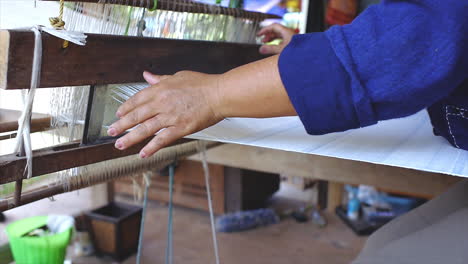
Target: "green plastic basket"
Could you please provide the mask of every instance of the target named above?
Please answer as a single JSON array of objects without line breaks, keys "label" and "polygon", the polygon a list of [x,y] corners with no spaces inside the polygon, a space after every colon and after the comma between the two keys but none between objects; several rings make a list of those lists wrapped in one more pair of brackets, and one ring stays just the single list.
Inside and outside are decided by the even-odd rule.
[{"label": "green plastic basket", "polygon": [[47,224],[48,216],[40,216],[23,219],[9,224],[6,229],[13,255],[16,264],[63,264],[65,258],[66,250],[72,234],[72,228],[60,233],[41,237],[22,237],[26,234],[33,230],[41,227]]}]

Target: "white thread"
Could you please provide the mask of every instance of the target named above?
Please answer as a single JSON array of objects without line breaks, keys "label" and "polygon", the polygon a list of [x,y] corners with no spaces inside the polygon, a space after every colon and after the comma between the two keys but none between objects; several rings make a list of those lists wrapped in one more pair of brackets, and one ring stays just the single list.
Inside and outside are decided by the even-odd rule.
[{"label": "white thread", "polygon": [[445,108],[446,112],[446,120],[448,125],[448,129],[451,136],[453,140],[453,144],[454,142],[455,147],[460,148],[457,143],[456,140],[455,136],[453,134],[451,127],[450,121],[449,119],[449,115],[456,115],[454,114],[450,114],[448,111],[448,107],[450,106],[446,106]]},{"label": "white thread", "polygon": [[143,193],[142,188],[138,183],[136,179],[136,177],[132,177],[132,181],[133,197],[135,203],[141,200],[142,194]]},{"label": "white thread", "polygon": [[15,152],[20,152],[24,149],[27,161],[26,164],[25,171],[27,174],[27,178],[32,178],[32,150],[30,132],[30,125],[32,110],[36,89],[40,81],[40,77],[42,58],[42,39],[39,27],[35,26],[36,27],[31,28],[35,35],[34,53],[33,58],[31,80],[30,84],[30,88],[26,95],[23,98],[24,108],[22,113],[18,121],[18,126],[17,139],[15,148]]},{"label": "white thread", "polygon": [[462,114],[447,114],[451,116],[456,116],[460,117],[464,119],[468,119],[468,116],[466,116]]},{"label": "white thread", "polygon": [[213,244],[214,248],[215,258],[216,264],[220,264],[219,258],[218,245],[215,226],[214,219],[214,215],[212,201],[211,197],[210,182],[210,177],[206,153],[206,144],[205,142],[200,140],[198,143],[200,153],[204,172],[206,189],[209,209],[211,227]]},{"label": "white thread", "polygon": [[66,30],[58,30],[53,28],[49,28],[41,27],[40,30],[41,30],[56,37],[60,38],[81,46],[85,46],[86,44],[86,40],[87,36],[81,32],[70,31]]},{"label": "white thread", "polygon": [[454,108],[461,111],[468,111],[468,109],[462,108],[456,106],[450,105],[451,106],[446,106],[447,108],[450,107]]}]

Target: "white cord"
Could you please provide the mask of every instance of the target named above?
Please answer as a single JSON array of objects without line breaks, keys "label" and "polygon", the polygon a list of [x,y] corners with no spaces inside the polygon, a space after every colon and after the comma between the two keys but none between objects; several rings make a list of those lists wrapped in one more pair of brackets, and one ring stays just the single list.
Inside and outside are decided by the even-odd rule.
[{"label": "white cord", "polygon": [[40,80],[40,76],[42,59],[42,42],[41,33],[38,27],[36,26],[30,29],[35,33],[35,42],[30,87],[29,91],[23,96],[23,100],[24,108],[22,113],[18,121],[18,126],[17,139],[15,149],[16,152],[21,152],[23,147],[26,157],[27,161],[25,171],[27,174],[27,178],[32,178],[32,149],[30,133],[30,126],[32,110],[36,89],[38,85]]},{"label": "white cord", "polygon": [[218,245],[215,226],[214,217],[213,207],[212,203],[210,187],[210,177],[206,153],[206,144],[204,141],[200,140],[198,142],[204,172],[206,189],[209,209],[211,227],[213,244],[214,248],[216,264],[220,264],[218,249]]}]

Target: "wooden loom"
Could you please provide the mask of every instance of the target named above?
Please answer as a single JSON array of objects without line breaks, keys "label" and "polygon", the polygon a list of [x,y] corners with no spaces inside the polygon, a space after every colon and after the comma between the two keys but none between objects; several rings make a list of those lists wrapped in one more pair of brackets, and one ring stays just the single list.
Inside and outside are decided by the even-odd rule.
[{"label": "wooden loom", "polygon": [[[88,34],[86,47],[70,44],[66,49],[62,47],[63,40],[43,32],[42,37],[43,52],[39,88],[90,85],[97,88],[105,84],[143,82],[142,75],[143,70],[156,72],[160,74],[172,74],[181,70],[190,70],[208,73],[221,73],[241,65],[263,58],[258,52],[259,45],[188,40],[181,40],[97,34]],[[35,150],[33,156],[32,176],[34,177],[67,169],[136,154],[146,141],[124,151],[115,150],[111,141],[94,145],[87,145],[82,142],[72,142],[56,146]],[[34,43],[34,33],[26,30],[0,30],[0,88],[9,90],[14,89],[28,89],[31,78]],[[14,197],[0,201],[0,211],[2,211],[67,191],[59,185],[22,194],[21,188],[27,158],[14,153],[0,157],[0,185],[12,182],[17,182]],[[167,0],[158,0],[158,8],[165,10],[180,11],[197,13],[207,9],[207,5],[184,1],[178,3]],[[244,11],[233,11],[228,8],[210,6],[210,11],[215,14],[221,14],[260,19],[273,18],[276,16]],[[127,1],[130,5],[152,8],[150,0]],[[183,139],[175,143],[173,148],[183,143],[190,144],[189,140]],[[193,155],[193,151],[182,151],[182,156]],[[97,2],[100,0],[81,0],[80,2]],[[208,147],[216,145],[211,143]]]}]

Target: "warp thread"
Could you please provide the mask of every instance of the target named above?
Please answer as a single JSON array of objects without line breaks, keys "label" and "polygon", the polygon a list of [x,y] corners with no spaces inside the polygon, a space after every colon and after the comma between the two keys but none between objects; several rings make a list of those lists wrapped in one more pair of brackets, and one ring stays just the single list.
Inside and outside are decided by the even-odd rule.
[{"label": "warp thread", "polygon": [[173,193],[175,172],[175,168],[174,161],[169,167],[169,198],[168,215],[167,236],[166,248],[165,257],[165,264],[172,264],[173,262]]},{"label": "warp thread", "polygon": [[[201,9],[199,13],[188,12],[195,4],[191,1],[185,0],[163,1],[159,3],[155,0],[153,5],[158,5],[158,9],[153,12],[144,11],[152,11],[150,0],[140,2],[140,6],[133,3],[129,9],[129,0],[102,0],[97,3],[88,3],[74,2],[66,6],[64,15],[67,21],[67,30],[80,31],[91,33],[136,36],[181,39],[216,41],[244,43],[257,43],[256,34],[264,17],[258,17],[252,14],[244,14],[241,9],[219,7],[210,5],[196,5]],[[142,20],[144,12],[144,29]]]},{"label": "warp thread", "polygon": [[145,220],[147,210],[148,196],[148,194],[149,188],[151,184],[151,172],[144,172],[143,177],[145,184],[144,198],[143,202],[142,217],[140,227],[139,239],[138,244],[137,259],[136,264],[140,264],[143,245],[143,239]]}]

